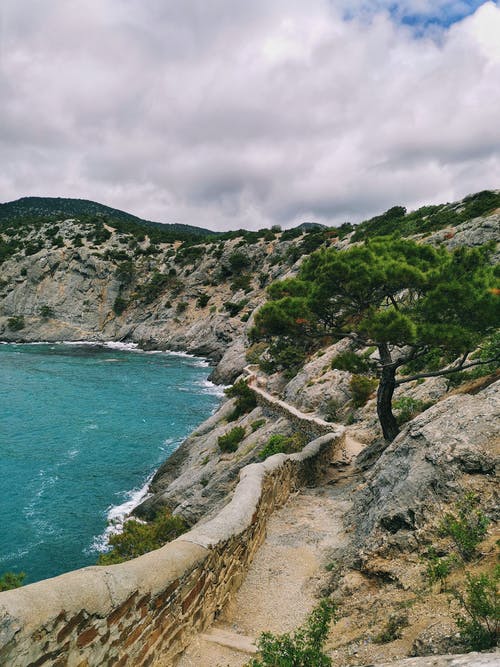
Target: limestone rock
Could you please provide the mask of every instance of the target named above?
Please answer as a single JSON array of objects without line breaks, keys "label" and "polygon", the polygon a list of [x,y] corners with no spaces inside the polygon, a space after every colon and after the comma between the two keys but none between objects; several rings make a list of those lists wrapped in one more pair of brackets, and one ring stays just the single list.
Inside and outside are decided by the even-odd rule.
[{"label": "limestone rock", "polygon": [[216,384],[232,384],[242,372],[247,363],[245,355],[245,346],[243,340],[238,340],[227,349],[214,370],[208,378]]},{"label": "limestone rock", "polygon": [[413,531],[422,521],[427,513],[432,514],[436,494],[445,499],[451,497],[456,489],[455,481],[464,474],[492,476],[498,463],[500,440],[498,436],[500,409],[500,382],[495,382],[477,395],[455,395],[441,401],[411,421],[381,455],[373,467],[366,475],[361,489],[355,495],[354,508],[347,520],[355,529],[357,547],[373,547],[388,539],[392,543],[407,540],[407,531]]}]

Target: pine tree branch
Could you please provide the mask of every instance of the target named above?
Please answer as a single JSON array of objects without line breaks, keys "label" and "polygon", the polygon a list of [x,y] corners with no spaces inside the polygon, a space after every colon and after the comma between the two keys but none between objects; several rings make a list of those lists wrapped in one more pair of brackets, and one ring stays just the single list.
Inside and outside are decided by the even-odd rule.
[{"label": "pine tree branch", "polygon": [[451,374],[477,366],[489,364],[500,361],[500,356],[488,360],[482,361],[476,361],[465,364],[461,361],[458,365],[452,368],[434,372],[422,373],[396,380],[396,386],[400,386],[402,384],[420,379],[443,376]]}]

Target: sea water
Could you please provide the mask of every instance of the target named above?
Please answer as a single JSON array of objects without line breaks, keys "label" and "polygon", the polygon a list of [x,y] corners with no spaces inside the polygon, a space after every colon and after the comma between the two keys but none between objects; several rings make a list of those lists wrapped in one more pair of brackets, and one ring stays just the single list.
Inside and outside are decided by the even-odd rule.
[{"label": "sea water", "polygon": [[146,493],[148,481],[156,469],[191,431],[215,410],[220,400],[221,390],[207,381],[209,365],[201,359],[170,353],[148,353],[118,345],[60,344],[0,344],[0,576],[4,571],[26,572],[26,582],[36,581],[96,562],[99,552],[105,549],[109,533],[119,529],[124,517]]}]

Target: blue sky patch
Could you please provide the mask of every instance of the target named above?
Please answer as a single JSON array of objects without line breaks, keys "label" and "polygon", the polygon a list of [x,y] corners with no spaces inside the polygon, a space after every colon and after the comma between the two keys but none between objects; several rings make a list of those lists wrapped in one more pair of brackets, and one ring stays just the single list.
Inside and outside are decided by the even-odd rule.
[{"label": "blue sky patch", "polygon": [[421,35],[434,28],[446,29],[453,24],[474,13],[482,5],[489,0],[439,0],[429,1],[426,8],[425,3],[408,0],[402,0],[398,2],[392,2],[388,0],[361,0],[361,2],[353,2],[345,14],[347,20],[360,17],[368,18],[381,11],[386,11],[396,23],[408,26],[414,29],[417,35]]}]

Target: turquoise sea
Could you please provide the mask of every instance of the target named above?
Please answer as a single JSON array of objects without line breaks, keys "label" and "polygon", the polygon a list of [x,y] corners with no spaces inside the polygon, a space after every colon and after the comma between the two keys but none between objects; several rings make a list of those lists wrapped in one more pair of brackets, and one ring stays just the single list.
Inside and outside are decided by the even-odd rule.
[{"label": "turquoise sea", "polygon": [[0,530],[0,574],[8,570],[26,572],[26,584],[94,563],[106,543],[106,536],[120,524],[124,516],[145,493],[145,485],[155,470],[190,432],[213,412],[220,401],[221,389],[208,382],[209,366],[203,359],[168,353],[147,353],[117,345],[60,344],[0,344],[0,490],[2,524]]}]

